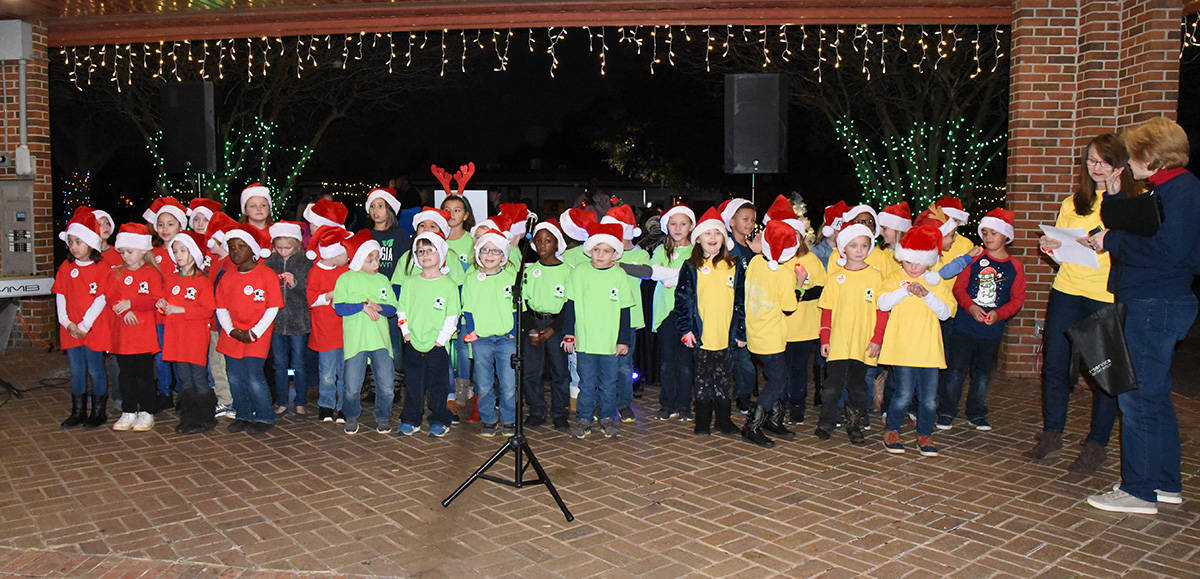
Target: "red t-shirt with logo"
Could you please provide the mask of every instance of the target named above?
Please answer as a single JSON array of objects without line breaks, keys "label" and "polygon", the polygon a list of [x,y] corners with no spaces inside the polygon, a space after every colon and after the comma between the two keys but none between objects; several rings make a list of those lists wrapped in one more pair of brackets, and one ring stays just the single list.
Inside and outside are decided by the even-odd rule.
[{"label": "red t-shirt with logo", "polygon": [[[309,348],[317,352],[335,350],[343,347],[342,319],[335,311],[331,303],[310,308],[311,330],[309,337]],[[349,270],[346,265],[326,269],[317,262],[312,266],[307,277],[306,298],[309,304],[315,302],[320,295],[332,292],[339,276]]]},{"label": "red t-shirt with logo", "polygon": [[[244,273],[237,271],[236,267],[229,268],[220,280],[215,294],[217,308],[228,310],[235,329],[249,330],[258,323],[268,308],[282,308],[284,304],[277,274],[260,262],[251,270]],[[254,341],[248,344],[239,341],[231,337],[223,330],[219,332],[217,352],[236,358],[256,357],[265,358],[269,351],[273,328],[273,324]]]},{"label": "red t-shirt with logo", "polygon": [[130,325],[126,323],[124,314],[111,316],[111,352],[115,354],[132,354],[155,353],[160,352],[155,323],[156,310],[155,304],[159,298],[163,296],[163,279],[159,269],[144,265],[135,270],[130,270],[125,267],[114,267],[109,272],[107,284],[104,291],[109,312],[118,303],[126,299],[130,300],[131,308],[138,320],[138,324]]},{"label": "red t-shirt with logo", "polygon": [[207,364],[209,327],[215,308],[215,302],[211,283],[206,275],[196,275],[184,277],[176,274],[167,274],[164,286],[164,297],[170,305],[184,307],[184,312],[164,316],[163,360],[170,362],[183,362],[202,366]]},{"label": "red t-shirt with logo", "polygon": [[[68,318],[77,325],[82,322],[86,311],[90,308],[95,299],[103,295],[110,268],[104,261],[80,265],[69,259],[58,268],[51,293],[64,296]],[[111,311],[106,307],[100,312],[86,336],[82,339],[73,338],[64,326],[60,325],[60,347],[64,350],[80,346],[86,346],[94,351],[104,352],[110,348],[110,321],[105,314],[111,315]]]}]

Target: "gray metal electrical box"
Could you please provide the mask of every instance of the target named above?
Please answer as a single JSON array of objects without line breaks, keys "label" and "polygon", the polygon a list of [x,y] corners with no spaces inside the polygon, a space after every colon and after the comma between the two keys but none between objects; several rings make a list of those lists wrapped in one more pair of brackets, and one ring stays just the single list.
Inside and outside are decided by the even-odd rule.
[{"label": "gray metal electrical box", "polygon": [[4,238],[0,242],[0,276],[34,276],[34,238],[33,180],[0,180],[0,232]]},{"label": "gray metal electrical box", "polygon": [[30,60],[33,58],[32,29],[32,24],[18,20],[0,20],[0,61]]}]

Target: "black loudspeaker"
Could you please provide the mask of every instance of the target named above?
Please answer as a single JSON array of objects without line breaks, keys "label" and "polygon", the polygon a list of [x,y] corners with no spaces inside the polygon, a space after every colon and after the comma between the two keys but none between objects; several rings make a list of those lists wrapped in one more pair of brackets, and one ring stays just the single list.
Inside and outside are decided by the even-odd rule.
[{"label": "black loudspeaker", "polygon": [[730,74],[725,76],[725,107],[724,172],[732,174],[765,173],[783,173],[787,171],[787,98],[786,77],[781,74]]},{"label": "black loudspeaker", "polygon": [[161,96],[161,125],[163,133],[160,148],[166,173],[200,172],[213,173],[216,169],[216,161],[213,86],[210,81],[189,82],[166,84],[163,88]]}]

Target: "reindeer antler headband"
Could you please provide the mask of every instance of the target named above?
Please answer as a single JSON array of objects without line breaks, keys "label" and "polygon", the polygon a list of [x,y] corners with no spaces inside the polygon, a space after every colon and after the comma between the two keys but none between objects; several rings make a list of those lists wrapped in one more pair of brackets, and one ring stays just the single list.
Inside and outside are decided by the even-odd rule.
[{"label": "reindeer antler headband", "polygon": [[[448,197],[449,196],[461,196],[463,193],[469,181],[475,173],[475,166],[473,162],[469,162],[463,165],[452,175],[447,172],[435,164],[431,166],[431,172],[438,180],[442,185]],[[457,192],[453,191],[450,184],[452,179],[457,185]]]}]

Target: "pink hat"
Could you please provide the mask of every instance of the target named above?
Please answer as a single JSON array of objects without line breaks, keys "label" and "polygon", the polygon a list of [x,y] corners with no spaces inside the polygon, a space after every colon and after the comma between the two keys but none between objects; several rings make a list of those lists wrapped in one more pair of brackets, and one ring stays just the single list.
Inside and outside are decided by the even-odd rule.
[{"label": "pink hat", "polygon": [[797,254],[800,243],[797,230],[780,219],[776,219],[767,223],[764,229],[762,237],[762,255],[767,261],[769,269],[773,271],[777,270],[780,264],[789,260]]},{"label": "pink hat", "polygon": [[864,224],[845,221],[841,230],[838,234],[836,239],[836,243],[839,254],[837,264],[843,266],[846,264],[845,248],[851,240],[861,236],[866,236],[871,241],[868,245],[868,255],[873,251],[874,245],[875,233]]},{"label": "pink hat", "polygon": [[391,208],[394,213],[400,213],[401,205],[397,199],[395,189],[391,188],[375,188],[370,191],[367,199],[364,205],[364,209],[369,213],[371,203],[376,199],[382,199]]},{"label": "pink hat", "polygon": [[939,229],[930,223],[914,226],[907,232],[901,240],[900,247],[895,248],[895,260],[903,262],[907,262],[931,267],[936,264],[941,253],[942,234]]},{"label": "pink hat", "polygon": [[75,210],[64,231],[60,232],[58,236],[62,241],[67,242],[70,236],[76,236],[81,242],[100,252],[101,244],[98,221],[93,210],[84,206],[79,206]]},{"label": "pink hat", "polygon": [[599,222],[605,224],[615,223],[623,226],[623,239],[632,239],[642,235],[642,230],[637,226],[637,222],[632,209],[629,205],[617,205],[610,208],[603,218]]},{"label": "pink hat", "polygon": [[448,211],[433,207],[425,206],[422,210],[413,216],[412,222],[412,226],[415,231],[419,223],[426,221],[431,221],[436,224],[444,237],[449,235],[450,227],[448,223],[450,215]]},{"label": "pink hat", "polygon": [[310,239],[306,257],[311,260],[322,259],[330,259],[339,255],[346,254],[346,247],[342,244],[352,236],[348,231],[339,227],[321,227]]},{"label": "pink hat", "polygon": [[982,237],[982,229],[988,228],[1005,235],[1010,243],[1014,240],[1014,220],[1015,216],[1014,212],[1003,208],[995,208],[986,214],[981,220],[978,230],[980,236]]},{"label": "pink hat", "polygon": [[345,229],[345,222],[349,211],[343,203],[321,198],[317,202],[307,205],[302,215],[308,223],[315,228],[329,226]]},{"label": "pink hat", "polygon": [[271,253],[270,246],[270,241],[267,232],[248,224],[240,224],[225,231],[225,239],[224,241],[226,252],[229,252],[228,245],[229,241],[235,239],[241,240],[249,246],[255,259],[268,257]]},{"label": "pink hat", "polygon": [[534,227],[533,234],[536,235],[540,231],[547,231],[554,237],[557,243],[557,248],[555,252],[556,258],[561,258],[562,254],[567,248],[565,239],[557,221],[553,218],[550,218],[545,221],[540,222]]},{"label": "pink hat", "polygon": [[731,221],[733,217],[740,208],[747,206],[754,208],[752,202],[743,198],[732,198],[721,203],[717,208],[721,218],[727,230],[731,231]]},{"label": "pink hat", "polygon": [[702,216],[699,221],[690,233],[690,239],[693,244],[697,243],[700,235],[710,230],[715,230],[721,232],[724,237],[726,249],[730,250],[733,249],[733,239],[728,235],[721,215],[715,207],[710,207]]},{"label": "pink hat", "polygon": [[589,224],[597,222],[596,216],[594,212],[588,209],[572,208],[562,213],[559,218],[560,226],[564,235],[578,241],[582,241],[586,240],[588,236],[588,232],[587,228]]},{"label": "pink hat", "polygon": [[843,216],[850,208],[843,200],[838,202],[825,208],[823,216],[823,220],[822,235],[827,238],[834,236],[836,232],[840,230],[843,222]]},{"label": "pink hat", "polygon": [[[198,269],[203,269],[204,253],[201,248],[204,242],[203,238],[200,234],[190,231],[182,231],[172,239],[171,244],[179,243],[185,246],[187,250],[192,257],[194,262],[194,266]],[[179,265],[173,247],[168,247],[168,253],[171,259],[177,266]]]},{"label": "pink hat", "polygon": [[113,247],[117,249],[125,248],[146,251],[152,251],[152,238],[147,226],[140,223],[126,223],[121,226],[117,234]]},{"label": "pink hat", "polygon": [[594,223],[589,226],[588,230],[589,236],[583,243],[583,252],[590,257],[593,249],[598,245],[602,243],[610,246],[615,250],[615,259],[618,260],[623,256],[623,228],[620,224],[612,223],[605,224],[601,223]]},{"label": "pink hat", "polygon": [[350,256],[349,269],[360,272],[367,258],[372,251],[381,251],[379,243],[373,237],[371,231],[367,229],[363,229],[358,232],[342,243],[346,246],[346,252]]},{"label": "pink hat", "polygon": [[907,232],[913,225],[911,213],[907,202],[902,201],[898,204],[885,206],[881,212],[877,215],[877,225],[902,232]]},{"label": "pink hat", "polygon": [[245,208],[247,203],[251,198],[260,197],[266,200],[270,209],[271,203],[270,189],[260,183],[254,182],[242,190],[240,197],[240,207],[241,213],[245,214]]}]

